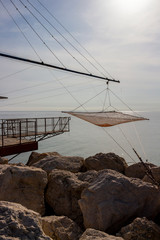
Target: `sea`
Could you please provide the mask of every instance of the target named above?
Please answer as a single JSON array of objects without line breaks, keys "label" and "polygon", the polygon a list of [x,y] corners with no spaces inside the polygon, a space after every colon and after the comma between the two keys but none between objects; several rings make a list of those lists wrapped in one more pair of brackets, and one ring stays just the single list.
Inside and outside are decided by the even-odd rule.
[{"label": "sea", "polygon": [[[124,158],[128,164],[131,164],[139,161],[138,156],[134,153],[133,148],[134,148],[143,161],[147,161],[152,163],[158,166],[160,165],[160,112],[139,112],[137,114],[150,120],[140,121],[129,123],[121,124],[116,126],[104,128],[96,126],[87,122],[72,116],[70,122],[70,131],[51,138],[47,139],[38,143],[38,149],[36,152],[40,153],[49,152],[57,152],[63,155],[68,156],[80,156],[86,158],[94,155],[101,152],[106,153],[112,152]],[[15,112],[9,111],[0,111],[0,119],[19,118],[31,118],[46,117],[69,116],[69,115],[56,111],[41,111],[34,112],[24,111]],[[27,162],[31,152],[26,152],[19,155],[11,160],[12,163],[18,163],[20,162],[25,164]],[[5,156],[10,159],[14,156]]]}]

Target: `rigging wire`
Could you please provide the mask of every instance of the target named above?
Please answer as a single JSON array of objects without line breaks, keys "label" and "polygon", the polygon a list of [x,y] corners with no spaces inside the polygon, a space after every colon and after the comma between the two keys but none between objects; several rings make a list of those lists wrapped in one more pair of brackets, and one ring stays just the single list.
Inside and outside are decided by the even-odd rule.
[{"label": "rigging wire", "polygon": [[[14,103],[13,102],[13,101],[12,102],[12,103],[8,103],[0,107],[5,107],[7,106],[21,104],[31,102],[33,102],[44,99],[51,98],[58,96],[64,95],[64,93],[60,93],[60,94],[53,95],[53,94],[49,96],[44,97],[44,96],[40,98],[29,100],[31,101],[25,100],[26,101],[21,101]],[[30,95],[30,96],[33,95],[35,96],[35,93],[27,95],[23,96],[25,95],[21,96],[21,97],[22,98],[26,97]],[[48,91],[43,91],[43,93],[46,92],[48,92],[52,90],[46,90]],[[56,91],[58,89],[53,89],[52,91]],[[81,91],[80,90],[80,89],[77,90],[73,92]],[[64,87],[63,88],[59,88],[59,89],[63,89]],[[20,98],[20,97],[15,97],[18,98]],[[79,84],[82,85],[82,83]],[[75,84],[76,86],[78,85],[76,84]],[[70,86],[73,87],[73,86],[74,85]],[[102,85],[97,85],[100,86]],[[14,100],[15,98],[13,99],[11,99]],[[87,90],[87,87],[86,88]]]},{"label": "rigging wire", "polygon": [[47,24],[48,22],[50,26],[52,26],[55,31],[68,43],[69,43],[70,46],[72,46],[72,48],[78,52],[86,61],[92,65],[92,67],[93,67],[100,73],[104,76],[106,75],[96,67],[90,60],[75,47],[62,33],[48,20],[35,6],[28,0],[26,0],[34,9],[36,11],[40,14],[41,17],[47,21]]},{"label": "rigging wire", "polygon": [[120,149],[124,151],[127,155],[128,156],[129,156],[131,160],[135,163],[136,163],[136,162],[128,152],[122,147],[110,133],[104,128],[102,128],[107,135],[120,147]]},{"label": "rigging wire", "polygon": [[[2,77],[0,77],[0,81],[1,81],[8,78],[13,76],[19,73],[23,72],[32,68],[34,67],[32,66],[28,67],[23,69],[10,74]],[[5,94],[8,93],[7,91]],[[0,0],[0,1],[1,1],[2,0]],[[9,91],[9,93],[10,93],[10,92]]]},{"label": "rigging wire", "polygon": [[[81,104],[74,96],[68,89],[61,81],[57,81],[62,85],[63,89],[64,87],[67,92],[68,93],[69,93],[72,98],[79,104]],[[83,107],[83,108],[85,111],[87,110]],[[53,73],[52,74],[53,76]],[[55,77],[55,76],[54,75],[54,77]]]},{"label": "rigging wire", "polygon": [[17,23],[10,13],[1,0],[0,1],[3,7],[11,18],[21,33],[25,39],[29,44],[32,49],[40,61],[42,62],[42,59],[41,58],[31,43],[28,39],[27,37]]},{"label": "rigging wire", "polygon": [[23,15],[19,9],[13,2],[12,0],[10,0],[10,1],[14,7],[19,13],[21,16],[30,27],[33,31],[38,37],[41,41],[53,55],[59,62],[64,68],[66,68],[64,64],[62,62],[51,49],[46,43],[45,41],[44,43],[44,41],[38,33],[32,26],[29,22]]},{"label": "rigging wire", "polygon": [[97,94],[83,103],[84,104],[81,104],[73,110],[73,112],[77,110],[79,108],[84,106],[82,105],[84,105],[95,98],[106,90],[107,89],[104,89]]},{"label": "rigging wire", "polygon": [[107,71],[106,70],[98,61],[94,58],[84,46],[72,35],[74,34],[71,34],[67,28],[53,15],[54,14],[50,12],[44,5],[45,4],[42,4],[40,0],[37,0],[37,1],[48,13],[62,28],[66,31],[79,46],[85,51],[88,55],[89,56],[100,66],[98,67],[101,67],[105,72],[106,73],[113,79],[115,78]]},{"label": "rigging wire", "polygon": [[147,160],[146,151],[145,153],[144,147],[140,138],[140,135],[139,135],[136,127],[134,123],[133,124],[137,138],[141,147],[142,151],[144,155],[144,157],[146,160],[147,162]]},{"label": "rigging wire", "polygon": [[89,73],[91,74],[89,70],[75,57],[68,51],[66,47],[62,46],[64,45],[59,42],[61,41],[57,41],[59,40],[49,31],[47,27],[43,26],[45,25],[43,24],[42,23],[33,13],[21,0],[18,1],[21,2],[21,3],[30,13],[38,22],[48,33],[64,50],[79,64]]}]

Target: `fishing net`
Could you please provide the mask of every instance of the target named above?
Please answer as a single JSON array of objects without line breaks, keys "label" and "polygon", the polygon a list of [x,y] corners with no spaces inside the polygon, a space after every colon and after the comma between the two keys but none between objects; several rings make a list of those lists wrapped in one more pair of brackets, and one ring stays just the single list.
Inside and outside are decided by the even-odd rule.
[{"label": "fishing net", "polygon": [[86,121],[101,127],[108,127],[120,124],[125,123],[136,121],[145,120],[149,120],[146,118],[141,117],[130,115],[131,114],[127,114],[120,112],[113,111],[109,111],[107,112],[63,112],[70,114],[79,118]]}]

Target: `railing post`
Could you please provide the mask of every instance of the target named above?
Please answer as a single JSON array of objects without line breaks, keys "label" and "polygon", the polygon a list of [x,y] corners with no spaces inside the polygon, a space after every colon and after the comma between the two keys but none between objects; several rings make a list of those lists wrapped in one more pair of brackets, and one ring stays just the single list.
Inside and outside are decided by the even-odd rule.
[{"label": "railing post", "polygon": [[36,141],[37,129],[37,120],[36,118],[35,125],[35,143]]},{"label": "railing post", "polygon": [[20,145],[21,143],[21,120],[19,123],[20,135]]},{"label": "railing post", "polygon": [[45,135],[46,133],[46,129],[47,131],[46,124],[46,118],[44,119],[45,121]]},{"label": "railing post", "polygon": [[2,121],[2,148],[4,145],[4,140],[3,129],[4,123]]}]

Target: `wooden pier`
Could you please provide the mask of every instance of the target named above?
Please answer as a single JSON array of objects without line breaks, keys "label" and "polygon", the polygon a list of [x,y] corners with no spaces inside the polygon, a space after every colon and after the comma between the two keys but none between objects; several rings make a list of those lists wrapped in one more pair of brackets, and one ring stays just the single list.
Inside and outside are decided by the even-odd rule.
[{"label": "wooden pier", "polygon": [[47,118],[32,118],[10,119],[1,119],[0,122],[0,156],[6,156],[10,155],[17,154],[24,152],[36,150],[38,149],[38,142],[54,136],[56,136],[65,132],[69,132],[70,128],[69,124],[70,118],[68,117],[49,117]]}]

